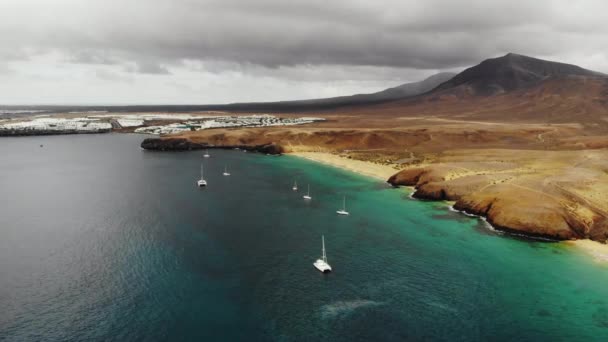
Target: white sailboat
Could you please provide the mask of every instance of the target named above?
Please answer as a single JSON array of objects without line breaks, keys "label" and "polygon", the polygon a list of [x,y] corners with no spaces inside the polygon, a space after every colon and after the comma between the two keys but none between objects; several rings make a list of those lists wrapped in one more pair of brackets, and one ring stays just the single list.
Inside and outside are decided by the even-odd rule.
[{"label": "white sailboat", "polygon": [[294,180],[294,184],[292,188],[293,191],[297,191],[298,190],[297,181]]},{"label": "white sailboat", "polygon": [[308,185],[308,189],[307,194],[302,197],[306,200],[310,200],[313,198],[310,195],[310,185]]},{"label": "white sailboat", "polygon": [[201,162],[201,176],[200,180],[197,181],[197,186],[200,187],[207,186],[207,182],[204,178],[204,174],[203,165]]},{"label": "white sailboat", "polygon": [[321,259],[317,259],[313,264],[317,269],[323,273],[331,272],[332,270],[331,266],[327,263],[326,251],[325,248],[324,241],[324,237],[322,234],[322,255]]},{"label": "white sailboat", "polygon": [[339,210],[335,211],[338,213],[336,214],[343,215],[349,215],[349,213],[350,212],[346,211],[345,201],[345,197],[344,195],[343,202],[343,208]]},{"label": "white sailboat", "polygon": [[223,173],[223,176],[230,176],[230,174],[227,170],[227,166],[225,166],[225,169]]},{"label": "white sailboat", "polygon": [[205,158],[209,158],[210,156],[207,148],[206,151],[204,155],[202,156]]}]

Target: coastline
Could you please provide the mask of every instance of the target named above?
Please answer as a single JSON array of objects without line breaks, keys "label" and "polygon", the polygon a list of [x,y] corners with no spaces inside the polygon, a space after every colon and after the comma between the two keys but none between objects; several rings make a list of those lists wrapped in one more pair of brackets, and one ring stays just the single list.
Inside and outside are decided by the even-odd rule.
[{"label": "coastline", "polygon": [[[400,171],[386,165],[380,165],[364,161],[350,159],[334,154],[323,152],[293,152],[287,154],[339,168],[384,181]],[[608,244],[603,243],[587,239],[581,239],[579,240],[571,240],[556,242],[562,244],[573,247],[580,252],[592,257],[595,262],[602,263],[608,263]],[[500,232],[500,230],[495,228],[482,216],[470,214],[460,210],[453,208],[454,201],[446,201],[448,210],[458,212],[470,217],[476,217],[485,221],[489,229]]]},{"label": "coastline", "polygon": [[388,165],[381,165],[359,160],[350,159],[334,154],[323,152],[290,152],[288,155],[299,157],[324,164],[347,170],[366,176],[374,178],[385,182],[393,175],[400,171]]},{"label": "coastline", "polygon": [[592,257],[596,262],[604,264],[608,262],[608,244],[604,244],[591,240],[586,239],[582,240],[577,240],[567,241],[563,242],[563,243],[573,247],[586,254]]}]

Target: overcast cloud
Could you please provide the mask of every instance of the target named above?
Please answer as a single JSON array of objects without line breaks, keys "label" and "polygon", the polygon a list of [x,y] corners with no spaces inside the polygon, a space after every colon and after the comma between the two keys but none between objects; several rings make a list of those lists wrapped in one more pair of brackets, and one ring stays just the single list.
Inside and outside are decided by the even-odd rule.
[{"label": "overcast cloud", "polygon": [[462,69],[488,58],[512,52],[573,63],[602,72],[608,73],[608,4],[604,1],[560,0],[510,1],[398,0],[369,1],[347,0],[318,1],[254,0],[231,1],[224,0],[0,0],[0,104],[59,103],[90,104],[169,103],[214,103],[312,98],[375,91],[402,83],[419,80],[438,71]]}]

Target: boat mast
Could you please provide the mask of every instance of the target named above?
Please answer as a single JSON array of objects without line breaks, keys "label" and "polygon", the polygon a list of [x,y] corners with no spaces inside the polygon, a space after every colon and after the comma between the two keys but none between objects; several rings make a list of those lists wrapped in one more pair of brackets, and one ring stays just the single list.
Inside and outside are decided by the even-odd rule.
[{"label": "boat mast", "polygon": [[345,202],[345,195],[343,198],[343,211],[346,211]]},{"label": "boat mast", "polygon": [[205,179],[204,178],[203,168],[203,164],[201,162],[201,180]]},{"label": "boat mast", "polygon": [[325,248],[324,241],[324,237],[322,234],[322,255],[323,261],[327,263],[326,253]]},{"label": "boat mast", "polygon": [[310,185],[308,184],[307,196],[310,196]]}]

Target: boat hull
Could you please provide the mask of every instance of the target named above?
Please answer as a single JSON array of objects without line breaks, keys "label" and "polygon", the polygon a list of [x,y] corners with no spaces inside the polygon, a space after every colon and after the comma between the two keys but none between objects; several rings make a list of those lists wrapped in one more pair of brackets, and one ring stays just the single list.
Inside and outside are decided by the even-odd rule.
[{"label": "boat hull", "polygon": [[332,269],[330,265],[323,261],[324,260],[319,259],[312,265],[318,270],[323,273],[328,273],[332,271]]}]

